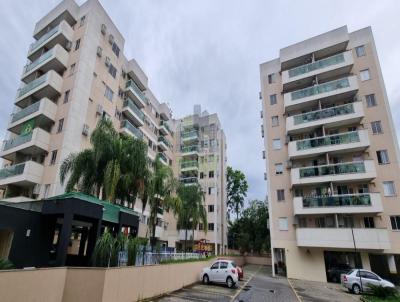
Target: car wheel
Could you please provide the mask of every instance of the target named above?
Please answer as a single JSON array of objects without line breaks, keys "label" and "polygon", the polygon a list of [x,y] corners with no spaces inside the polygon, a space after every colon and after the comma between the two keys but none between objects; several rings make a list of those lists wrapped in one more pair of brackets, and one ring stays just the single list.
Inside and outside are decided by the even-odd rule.
[{"label": "car wheel", "polygon": [[358,284],[354,284],[352,287],[352,292],[357,295],[359,295],[361,291],[360,286]]},{"label": "car wheel", "polygon": [[205,274],[202,279],[202,280],[204,284],[208,284],[209,282],[209,278],[207,274]]},{"label": "car wheel", "polygon": [[228,288],[231,288],[236,284],[232,281],[234,280],[230,277],[228,277],[226,281],[226,285],[227,283]]}]

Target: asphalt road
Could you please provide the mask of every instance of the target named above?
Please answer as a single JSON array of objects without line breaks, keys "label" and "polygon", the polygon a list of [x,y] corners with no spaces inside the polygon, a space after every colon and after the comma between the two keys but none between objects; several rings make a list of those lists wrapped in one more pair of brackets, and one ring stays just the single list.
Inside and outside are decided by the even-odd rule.
[{"label": "asphalt road", "polygon": [[251,265],[244,266],[244,280],[239,282],[234,289],[230,289],[223,285],[212,284],[208,285],[197,283],[193,285],[174,292],[160,298],[154,301],[171,302],[196,301],[199,302],[254,302],[263,301],[296,302],[298,301],[286,278],[271,278],[271,267]]}]

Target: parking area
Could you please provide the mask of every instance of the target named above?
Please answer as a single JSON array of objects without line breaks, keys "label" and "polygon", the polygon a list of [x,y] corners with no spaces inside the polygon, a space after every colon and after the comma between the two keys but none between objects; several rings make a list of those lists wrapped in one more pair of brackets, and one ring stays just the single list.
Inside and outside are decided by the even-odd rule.
[{"label": "parking area", "polygon": [[154,301],[171,302],[195,301],[202,302],[208,301],[223,302],[240,302],[244,301],[255,302],[261,301],[286,302],[294,302],[298,301],[286,278],[272,278],[271,273],[271,267],[266,266],[246,265],[244,268],[244,280],[239,282],[235,289],[230,289],[223,285],[218,285],[214,284],[208,285],[201,284],[200,282],[169,294]]}]

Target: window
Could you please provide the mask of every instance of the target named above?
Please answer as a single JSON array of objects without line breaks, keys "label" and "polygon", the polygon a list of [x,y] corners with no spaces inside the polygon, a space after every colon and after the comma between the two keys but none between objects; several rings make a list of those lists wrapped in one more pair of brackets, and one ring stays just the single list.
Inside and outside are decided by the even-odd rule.
[{"label": "window", "polygon": [[274,172],[278,175],[283,174],[283,165],[282,163],[278,163],[276,164],[275,165],[275,171],[277,172]]},{"label": "window", "polygon": [[214,231],[214,223],[208,223],[208,231]]},{"label": "window", "polygon": [[371,79],[369,69],[365,69],[365,70],[360,71],[360,77],[361,81],[366,81]]},{"label": "window", "polygon": [[372,107],[377,105],[376,101],[375,96],[374,94],[369,94],[371,95],[367,95],[365,96],[366,100],[367,107]]},{"label": "window", "polygon": [[117,70],[110,62],[109,66],[108,71],[113,77],[114,79],[116,76],[116,74]]},{"label": "window", "polygon": [[75,72],[75,68],[76,64],[75,63],[71,65],[70,68],[70,75],[71,75]]},{"label": "window", "polygon": [[75,51],[77,51],[79,49],[80,45],[80,39],[78,39],[77,41],[76,39],[75,46]]},{"label": "window", "polygon": [[273,147],[273,150],[280,150],[281,148],[281,140],[279,139],[273,139],[273,145],[272,143]]},{"label": "window", "polygon": [[381,121],[373,121],[372,123],[371,121],[371,126],[373,134],[381,134],[383,133],[382,128]]},{"label": "window", "polygon": [[58,125],[57,133],[58,133],[62,132],[64,120],[64,118],[63,118],[59,120]]},{"label": "window", "polygon": [[392,216],[390,217],[392,230],[400,230],[400,216]]},{"label": "window", "polygon": [[270,105],[274,105],[277,104],[277,95],[275,94],[271,95],[270,96]]},{"label": "window", "polygon": [[208,194],[210,195],[214,194],[214,187],[209,187],[208,190]]},{"label": "window", "polygon": [[112,102],[113,98],[113,92],[107,85],[106,87],[104,96],[111,102]]},{"label": "window", "polygon": [[274,73],[270,74],[268,76],[268,83],[271,84],[276,82],[276,74]]},{"label": "window", "polygon": [[374,219],[373,217],[364,217],[364,224],[365,228],[375,228]]},{"label": "window", "polygon": [[200,172],[200,179],[203,179],[204,177],[204,173],[202,172]]},{"label": "window", "polygon": [[393,181],[385,181],[383,182],[384,192],[384,196],[391,197],[389,196],[394,196],[396,195],[395,186]]},{"label": "window", "polygon": [[69,101],[70,90],[67,90],[64,95],[64,99],[63,102],[66,103]]},{"label": "window", "polygon": [[272,127],[280,126],[279,125],[279,120],[278,116],[272,116]]},{"label": "window", "polygon": [[208,205],[208,212],[214,212],[214,205]]},{"label": "window", "polygon": [[57,157],[57,150],[53,150],[51,154],[51,156],[50,165],[54,165],[56,161]]},{"label": "window", "polygon": [[220,269],[227,269],[228,267],[228,262],[220,262]]},{"label": "window", "polygon": [[380,164],[388,164],[390,163],[387,150],[379,150],[377,151],[376,151],[379,165]]},{"label": "window", "polygon": [[83,26],[85,23],[86,16],[82,16],[80,20],[80,26]]},{"label": "window", "polygon": [[112,50],[115,54],[118,58],[119,56],[120,50],[117,44],[114,42],[112,46]]},{"label": "window", "polygon": [[283,201],[285,200],[284,189],[278,189],[277,192],[277,200],[279,201]]},{"label": "window", "polygon": [[209,171],[209,178],[214,178],[214,171]]},{"label": "window", "polygon": [[212,271],[214,269],[219,269],[219,262],[215,262],[217,263],[214,263],[211,267]]},{"label": "window", "polygon": [[204,225],[201,223],[199,223],[198,228],[200,231],[203,230],[204,230]]},{"label": "window", "polygon": [[282,231],[288,231],[288,221],[287,217],[282,217],[278,219],[279,230]]},{"label": "window", "polygon": [[365,49],[364,45],[362,45],[355,48],[357,56],[357,57],[361,57],[366,55],[365,50]]},{"label": "window", "polygon": [[262,158],[265,159],[266,158],[266,154],[264,149],[262,152]]}]

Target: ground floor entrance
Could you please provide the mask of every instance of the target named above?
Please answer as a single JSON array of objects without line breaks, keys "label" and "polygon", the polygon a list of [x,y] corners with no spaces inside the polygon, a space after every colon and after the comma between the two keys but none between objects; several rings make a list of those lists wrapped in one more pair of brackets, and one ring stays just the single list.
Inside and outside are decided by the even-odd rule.
[{"label": "ground floor entrance", "polygon": [[340,275],[349,271],[350,269],[363,267],[362,264],[360,253],[356,252],[327,251],[324,251],[324,257],[326,276],[328,282],[340,283]]}]

